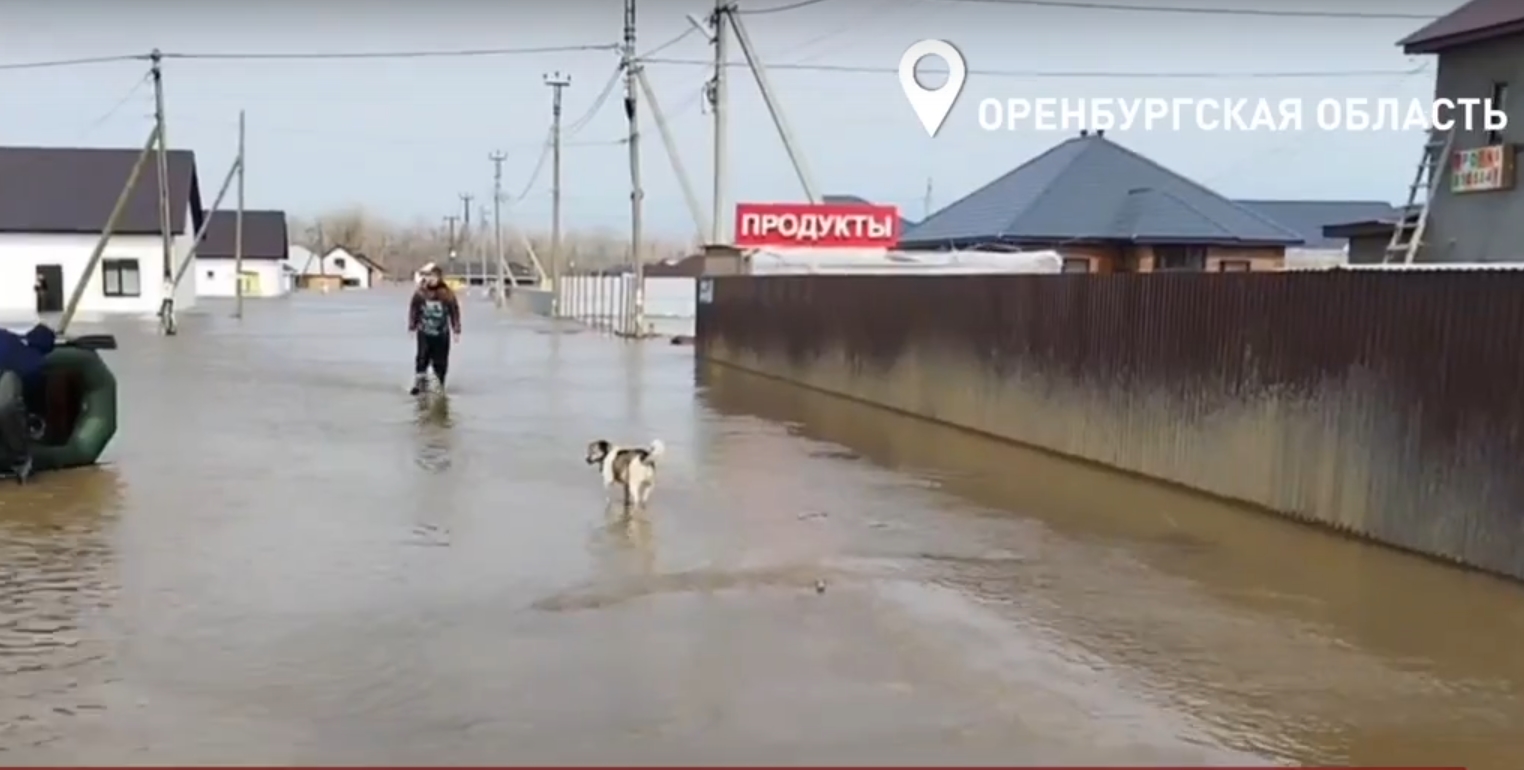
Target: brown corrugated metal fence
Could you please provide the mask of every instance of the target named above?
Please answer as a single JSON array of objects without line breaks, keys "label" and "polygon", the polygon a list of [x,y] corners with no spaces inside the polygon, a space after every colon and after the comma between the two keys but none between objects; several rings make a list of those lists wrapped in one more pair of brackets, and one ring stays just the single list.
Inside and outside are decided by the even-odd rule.
[{"label": "brown corrugated metal fence", "polygon": [[1244,501],[1422,552],[1524,579],[1524,271],[1340,272],[1086,276],[814,276],[709,278],[700,288],[698,347],[702,357]]}]

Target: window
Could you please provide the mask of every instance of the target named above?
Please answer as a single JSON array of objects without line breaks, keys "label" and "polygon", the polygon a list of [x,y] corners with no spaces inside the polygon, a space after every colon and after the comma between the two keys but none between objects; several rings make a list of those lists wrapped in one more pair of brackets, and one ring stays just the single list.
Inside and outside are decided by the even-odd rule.
[{"label": "window", "polygon": [[[1504,82],[1493,82],[1491,92],[1491,107],[1496,110],[1507,111],[1508,84]],[[1487,132],[1487,145],[1503,144],[1503,133],[1500,129]]]},{"label": "window", "polygon": [[346,269],[346,260],[342,257],[335,257],[333,260],[334,267],[339,270],[343,270]]},{"label": "window", "polygon": [[1155,246],[1153,250],[1155,258],[1155,272],[1200,272],[1206,269],[1207,248],[1199,246]]},{"label": "window", "polygon": [[1219,272],[1251,272],[1252,269],[1251,262],[1247,260],[1223,260],[1219,262]]},{"label": "window", "polygon": [[107,259],[102,262],[103,295],[109,297],[141,297],[139,262],[135,259]]},{"label": "window", "polygon": [[1087,258],[1064,258],[1061,269],[1063,273],[1087,273],[1091,272],[1091,261]]},{"label": "window", "polygon": [[211,279],[215,278],[215,272],[212,270],[208,270],[206,273],[206,278]]}]

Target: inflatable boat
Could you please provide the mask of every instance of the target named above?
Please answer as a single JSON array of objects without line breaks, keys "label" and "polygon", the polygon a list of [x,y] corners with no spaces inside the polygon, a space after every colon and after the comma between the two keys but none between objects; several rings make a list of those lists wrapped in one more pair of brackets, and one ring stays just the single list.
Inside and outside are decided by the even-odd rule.
[{"label": "inflatable boat", "polygon": [[96,464],[117,431],[117,381],[98,351],[117,349],[116,339],[110,335],[89,335],[60,341],[45,357],[40,381],[27,389],[24,396],[32,442],[33,470],[55,470]]}]

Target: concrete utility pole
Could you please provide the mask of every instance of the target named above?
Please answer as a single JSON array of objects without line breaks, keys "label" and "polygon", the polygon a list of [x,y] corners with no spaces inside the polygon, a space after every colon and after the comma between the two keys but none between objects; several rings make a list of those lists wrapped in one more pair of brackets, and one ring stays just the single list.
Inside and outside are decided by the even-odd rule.
[{"label": "concrete utility pole", "polygon": [[162,319],[165,332],[173,334],[172,307],[163,303],[173,303],[173,290],[171,285],[173,278],[173,241],[168,162],[168,147],[165,132],[165,117],[162,70],[162,54],[157,48],[151,52],[151,76],[154,94],[154,118],[158,140],[156,160],[159,223],[161,231],[162,275],[165,293],[161,302],[161,312],[166,316]]},{"label": "concrete utility pole", "polygon": [[714,72],[710,96],[713,126],[713,175],[711,241],[715,246],[727,242],[728,234],[726,211],[728,182],[727,108],[728,100],[727,66],[728,50],[727,22],[731,8],[730,0],[716,0],[712,18],[714,53]]},{"label": "concrete utility pole", "polygon": [[641,180],[637,99],[640,63],[636,54],[636,0],[624,0],[624,34],[622,58],[625,75],[625,108],[628,125],[629,160],[631,180],[631,282],[626,302],[627,333],[636,335],[642,333],[644,322],[643,262],[640,255],[643,239],[642,216],[643,192]]},{"label": "concrete utility pole", "polygon": [[457,253],[456,224],[459,219],[458,216],[451,215],[444,217],[447,227],[447,231],[448,255],[447,260],[449,267],[449,272],[453,275]]},{"label": "concrete utility pole", "polygon": [[505,303],[507,283],[509,279],[504,249],[501,215],[501,207],[503,199],[502,186],[502,165],[508,155],[500,151],[496,151],[488,156],[494,166],[493,185],[493,211],[494,247],[500,271],[500,276],[497,299],[500,308]]},{"label": "concrete utility pole", "polygon": [[[473,248],[471,222],[471,203],[474,196],[468,193],[460,193],[459,197],[462,203],[462,224],[460,232],[460,245],[465,257],[469,260],[471,247]],[[486,284],[486,274],[483,270],[481,277],[484,286]],[[471,282],[467,278],[467,286]]]},{"label": "concrete utility pole", "polygon": [[236,300],[234,317],[241,319],[243,315],[244,287],[243,275],[245,188],[245,112],[241,110],[239,116],[238,150],[237,159],[237,212],[235,218],[235,243],[234,247],[235,257]]},{"label": "concrete utility pole", "polygon": [[569,77],[557,72],[544,77],[545,84],[553,90],[552,111],[552,221],[551,244],[551,287],[552,317],[561,317],[560,300],[562,265],[562,136],[563,90],[571,84]]}]

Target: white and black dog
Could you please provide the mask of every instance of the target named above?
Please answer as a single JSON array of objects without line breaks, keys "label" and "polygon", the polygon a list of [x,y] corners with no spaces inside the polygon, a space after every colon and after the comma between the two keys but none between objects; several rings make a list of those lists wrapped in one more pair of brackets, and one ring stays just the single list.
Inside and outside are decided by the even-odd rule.
[{"label": "white and black dog", "polygon": [[622,490],[624,511],[627,516],[636,508],[643,508],[648,500],[655,483],[657,460],[664,454],[664,443],[656,438],[647,447],[619,447],[606,440],[600,440],[589,443],[585,462],[598,467],[605,487],[616,487]]}]

